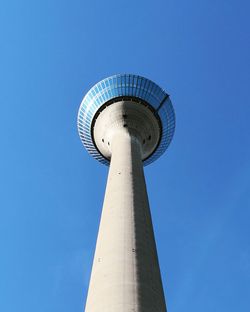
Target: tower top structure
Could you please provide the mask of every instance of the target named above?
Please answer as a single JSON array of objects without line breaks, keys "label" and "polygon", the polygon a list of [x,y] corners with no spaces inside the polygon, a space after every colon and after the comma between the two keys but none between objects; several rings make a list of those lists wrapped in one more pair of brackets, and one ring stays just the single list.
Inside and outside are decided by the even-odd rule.
[{"label": "tower top structure", "polygon": [[83,99],[78,112],[78,130],[82,143],[90,154],[96,159],[104,164],[109,165],[111,154],[112,136],[118,131],[125,130],[133,134],[136,139],[140,141],[142,148],[142,158],[144,166],[150,164],[163,154],[168,147],[172,139],[175,128],[175,116],[172,104],[168,94],[156,84],[150,80],[138,75],[128,74],[119,74],[107,78],[99,82],[90,89]]}]

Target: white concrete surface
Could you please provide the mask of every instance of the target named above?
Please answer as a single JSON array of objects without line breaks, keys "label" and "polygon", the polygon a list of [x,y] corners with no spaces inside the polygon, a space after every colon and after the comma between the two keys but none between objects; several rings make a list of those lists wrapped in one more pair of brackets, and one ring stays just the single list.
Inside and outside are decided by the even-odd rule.
[{"label": "white concrete surface", "polygon": [[158,121],[153,112],[149,108],[142,104],[129,101],[119,101],[103,109],[95,122],[93,134],[95,143],[98,149],[104,157],[110,159],[111,157],[111,144],[113,136],[121,129],[125,126],[133,136],[137,137],[141,143],[142,159],[147,158],[155,150],[160,138],[160,129]]},{"label": "white concrete surface", "polygon": [[[111,161],[104,202],[92,270],[85,312],[165,312],[166,309],[152,225],[142,163],[143,147],[142,141],[144,137],[143,133],[139,134],[135,127],[123,127],[123,120],[115,126],[109,135]],[[150,129],[155,128],[151,125],[144,125]],[[157,137],[157,130],[151,135]],[[121,103],[121,112],[124,107]]]}]

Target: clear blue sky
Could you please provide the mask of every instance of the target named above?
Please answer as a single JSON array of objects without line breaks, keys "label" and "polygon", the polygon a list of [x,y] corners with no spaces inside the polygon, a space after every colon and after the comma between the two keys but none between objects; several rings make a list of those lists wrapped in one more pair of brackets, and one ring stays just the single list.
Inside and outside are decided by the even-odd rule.
[{"label": "clear blue sky", "polygon": [[178,118],[174,140],[166,154],[156,162],[145,169],[165,293],[169,312],[222,312],[250,312],[250,121],[249,70],[250,64],[249,1],[178,0],[144,1],[49,0],[37,1],[6,0],[1,3],[0,14],[0,69],[0,130],[1,142],[0,167],[0,312],[83,312],[108,169],[89,156],[81,144],[76,127],[77,111],[82,98],[88,89],[99,80],[113,74],[126,72],[143,75],[153,80],[169,92]]}]

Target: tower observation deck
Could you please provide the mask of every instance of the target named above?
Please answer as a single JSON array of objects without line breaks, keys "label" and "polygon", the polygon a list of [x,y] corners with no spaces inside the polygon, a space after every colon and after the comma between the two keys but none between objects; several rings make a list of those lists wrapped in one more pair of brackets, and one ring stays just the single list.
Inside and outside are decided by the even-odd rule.
[{"label": "tower observation deck", "polygon": [[165,312],[166,308],[149,206],[143,169],[143,165],[147,165],[151,163],[164,153],[172,139],[175,127],[175,114],[168,94],[152,81],[138,75],[122,74],[104,79],[91,88],[84,98],[80,106],[78,116],[78,131],[84,146],[93,157],[102,163],[110,166],[95,252],[85,310],[85,312]]}]

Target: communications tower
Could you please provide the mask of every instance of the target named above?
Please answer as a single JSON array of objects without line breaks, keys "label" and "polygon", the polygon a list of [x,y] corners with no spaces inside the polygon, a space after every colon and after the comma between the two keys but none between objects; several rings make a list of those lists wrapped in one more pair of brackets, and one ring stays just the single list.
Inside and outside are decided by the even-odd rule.
[{"label": "communications tower", "polygon": [[89,153],[100,162],[110,166],[92,270],[86,304],[85,312],[165,312],[166,308],[149,205],[143,169],[143,165],[147,165],[151,163],[164,153],[172,139],[175,127],[175,117],[173,108],[168,94],[152,81],[138,75],[122,74],[109,77],[101,81],[91,88],[84,98],[80,106],[78,116],[78,131],[83,144]]}]

